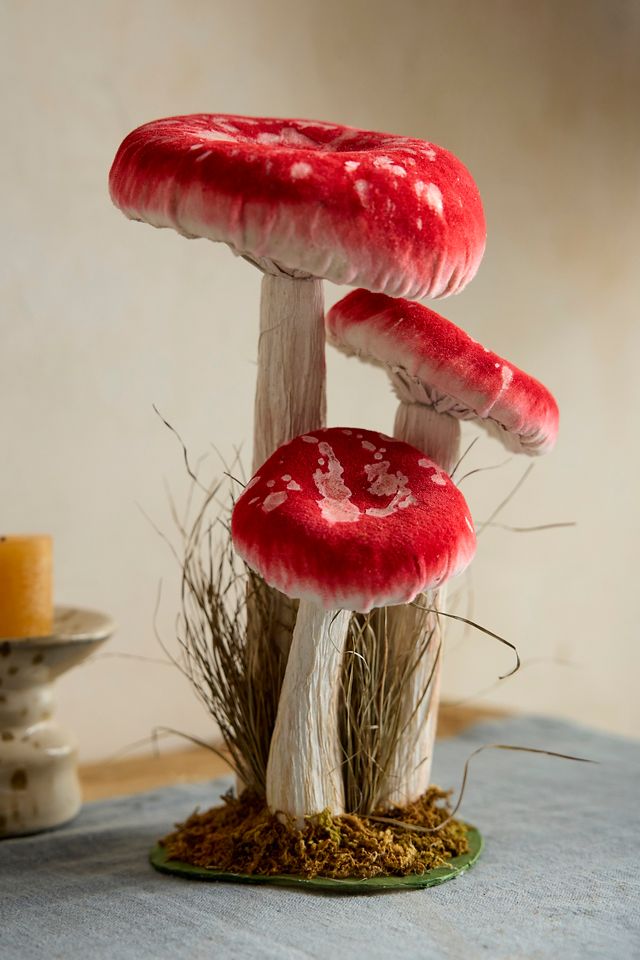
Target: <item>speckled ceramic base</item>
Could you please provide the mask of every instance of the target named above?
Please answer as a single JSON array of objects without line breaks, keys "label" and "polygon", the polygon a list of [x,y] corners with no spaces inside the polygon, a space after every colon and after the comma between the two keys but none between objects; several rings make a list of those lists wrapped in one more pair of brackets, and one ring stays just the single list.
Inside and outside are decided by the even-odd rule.
[{"label": "speckled ceramic base", "polygon": [[100,613],[65,607],[56,608],[53,636],[47,637],[0,641],[0,837],[16,836],[55,827],[73,818],[81,807],[81,796],[78,778],[75,738],[54,718],[53,684],[56,678],[82,661],[113,633],[114,625],[110,618]]},{"label": "speckled ceramic base", "polygon": [[446,865],[418,874],[403,876],[381,876],[368,879],[335,879],[324,877],[307,878],[291,875],[280,875],[268,876],[227,873],[195,866],[168,858],[165,849],[158,844],[150,852],[150,863],[158,871],[192,880],[275,885],[320,890],[333,893],[360,894],[381,891],[418,889],[435,886],[454,878],[470,868],[478,860],[483,848],[482,834],[474,827],[468,824],[469,852],[449,860]]}]

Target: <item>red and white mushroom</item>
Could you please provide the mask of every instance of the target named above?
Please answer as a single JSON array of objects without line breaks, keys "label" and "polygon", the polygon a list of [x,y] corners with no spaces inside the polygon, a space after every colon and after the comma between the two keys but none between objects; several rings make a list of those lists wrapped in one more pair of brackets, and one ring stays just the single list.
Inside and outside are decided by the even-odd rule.
[{"label": "red and white mushroom", "polygon": [[495,435],[507,449],[533,456],[550,452],[556,440],[559,416],[555,399],[542,383],[483,346],[454,324],[422,304],[401,298],[397,299],[360,289],[348,294],[328,312],[326,324],[329,341],[342,352],[385,367],[400,402],[394,430],[395,436],[417,446],[450,472],[459,457],[459,420],[473,420]]},{"label": "red and white mushroom", "polygon": [[199,114],[158,120],[135,129],[121,144],[110,172],[110,188],[113,201],[129,218],[176,230],[184,236],[220,241],[264,271],[254,433],[254,470],[285,440],[323,425],[325,413],[324,335],[321,277],[340,284],[356,284],[397,296],[441,296],[458,291],[475,275],[485,247],[485,220],[477,188],[467,169],[450,152],[421,140],[314,121]]},{"label": "red and white mushroom", "polygon": [[408,603],[422,591],[433,589],[466,567],[475,552],[475,533],[465,499],[443,470],[413,447],[376,432],[347,428],[328,428],[299,437],[277,450],[259,469],[236,504],[232,517],[232,534],[236,552],[273,587],[301,601],[282,690],[267,770],[267,801],[271,809],[300,819],[328,808],[336,815],[345,811],[338,718],[340,678],[350,611],[366,612],[377,606]]},{"label": "red and white mushroom", "polygon": [[[558,407],[552,395],[541,383],[477,342],[453,323],[419,303],[372,293],[360,288],[346,296],[329,311],[327,318],[327,337],[339,350],[386,368],[400,402],[395,421],[394,436],[419,448],[450,474],[460,455],[460,419],[475,419],[511,450],[536,455],[548,452],[555,443],[558,427]],[[440,665],[426,654],[403,694],[404,734],[387,772],[382,798],[390,805],[407,803],[419,797],[429,785],[429,765],[423,761],[432,754],[439,685]],[[410,656],[418,634],[444,633],[436,617],[413,607],[390,611],[387,619],[395,657],[400,659]],[[444,590],[427,598],[430,609],[443,605]],[[422,694],[429,680],[432,687],[427,701]]]}]

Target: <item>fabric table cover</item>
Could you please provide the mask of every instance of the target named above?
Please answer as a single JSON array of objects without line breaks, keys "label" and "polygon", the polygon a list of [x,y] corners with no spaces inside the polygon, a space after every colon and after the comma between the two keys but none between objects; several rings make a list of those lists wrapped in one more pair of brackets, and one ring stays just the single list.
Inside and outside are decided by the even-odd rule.
[{"label": "fabric table cover", "polygon": [[640,958],[640,887],[637,864],[640,833],[640,751],[638,743],[554,720],[524,717],[481,724],[437,745],[434,782],[458,788],[465,759],[479,745],[498,742],[530,746],[589,757],[600,764],[588,765],[522,753],[487,751],[473,760],[462,815],[481,829],[487,846],[477,865],[459,878],[432,889],[352,896],[269,887],[187,881],[155,873],[146,860],[154,841],[198,806],[205,810],[230,784],[229,780],[169,788],[88,805],[73,823],[56,831],[0,843],[0,957],[4,960],[102,960],[161,960],[181,957],[286,960],[309,958],[435,960],[511,960]]}]

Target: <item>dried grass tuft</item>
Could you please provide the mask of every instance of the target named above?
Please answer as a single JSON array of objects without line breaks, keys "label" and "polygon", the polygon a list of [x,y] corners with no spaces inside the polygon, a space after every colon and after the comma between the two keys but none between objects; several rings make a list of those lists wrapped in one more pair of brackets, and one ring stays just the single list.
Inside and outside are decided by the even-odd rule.
[{"label": "dried grass tuft", "polygon": [[181,590],[181,613],[178,623],[178,640],[181,650],[180,667],[192,684],[196,693],[218,725],[239,779],[259,795],[264,795],[268,754],[286,662],[285,657],[273,639],[278,613],[278,599],[261,578],[237,558],[232,546],[230,530],[230,508],[216,500],[219,489],[218,485],[207,493],[192,525],[184,535]]},{"label": "dried grass tuft", "polygon": [[[441,641],[436,619],[428,626],[427,613],[436,613],[433,607],[416,610],[412,618],[403,620],[403,629],[413,635],[403,637],[403,646],[412,653],[400,656],[394,638],[394,615],[398,612],[383,608],[374,610],[367,615],[355,615],[351,618],[343,674],[341,718],[341,737],[345,760],[343,769],[345,786],[346,810],[362,815],[368,815],[381,805],[388,770],[409,724],[429,693],[441,651]],[[402,695],[432,644],[437,644],[432,668],[409,717],[401,709]]]}]

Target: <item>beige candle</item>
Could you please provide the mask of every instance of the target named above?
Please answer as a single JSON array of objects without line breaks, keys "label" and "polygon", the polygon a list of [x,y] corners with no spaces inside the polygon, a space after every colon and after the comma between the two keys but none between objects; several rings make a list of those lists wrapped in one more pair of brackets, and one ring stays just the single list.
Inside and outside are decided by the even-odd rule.
[{"label": "beige candle", "polygon": [[51,634],[53,622],[52,544],[52,537],[45,535],[8,536],[0,535],[0,638],[22,638],[47,636]]}]

